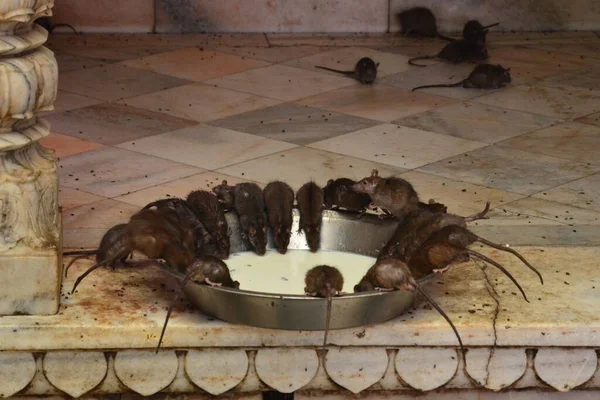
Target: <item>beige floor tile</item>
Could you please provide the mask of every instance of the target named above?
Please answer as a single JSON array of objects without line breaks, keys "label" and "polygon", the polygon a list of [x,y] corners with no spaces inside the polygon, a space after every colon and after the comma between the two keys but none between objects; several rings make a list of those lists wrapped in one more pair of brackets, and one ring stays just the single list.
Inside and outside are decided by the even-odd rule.
[{"label": "beige floor tile", "polygon": [[516,230],[526,227],[527,229],[536,228],[548,229],[549,227],[564,226],[565,224],[546,218],[537,217],[521,212],[508,210],[503,203],[491,210],[487,215],[490,219],[485,219],[479,220],[469,223],[470,229],[473,230],[480,228],[485,228],[492,229],[497,227],[504,228],[508,226]]},{"label": "beige floor tile", "polygon": [[115,200],[142,207],[154,200],[173,197],[185,198],[192,190],[206,190],[210,191],[214,187],[222,183],[226,179],[228,184],[233,186],[239,183],[247,181],[234,176],[226,175],[214,172],[206,172],[181,179],[175,180],[159,185],[140,190],[127,195],[115,198]]},{"label": "beige floor tile", "polygon": [[370,175],[372,169],[378,169],[383,176],[395,175],[404,171],[403,169],[391,166],[309,148],[303,147],[264,157],[222,169],[216,171],[226,174],[258,182],[265,183],[275,180],[285,180],[295,191],[307,182],[312,179],[320,185],[325,185],[328,180],[343,177],[358,180]]},{"label": "beige floor tile", "polygon": [[594,210],[600,212],[600,174],[594,174],[583,178],[566,183],[563,185],[549,189],[535,195],[534,197],[566,204],[577,207]]},{"label": "beige floor tile", "polygon": [[577,118],[600,110],[600,91],[594,91],[565,86],[550,87],[536,86],[516,86],[477,98],[475,102],[501,107],[523,111],[565,119]]},{"label": "beige floor tile", "polygon": [[[512,246],[539,246],[543,248],[558,246],[596,246],[600,245],[600,231],[597,225],[589,225],[574,227],[563,225],[521,225],[516,227],[512,224],[491,226],[487,225],[473,226],[469,229],[480,236],[499,244],[509,244]],[[544,270],[540,271],[544,274]]]},{"label": "beige floor tile", "polygon": [[121,63],[125,66],[147,70],[162,74],[192,81],[204,81],[269,65],[268,62],[247,58],[243,58],[235,55],[207,50],[197,47],[191,47],[170,52],[153,55],[135,60],[131,60]]},{"label": "beige floor tile", "polygon": [[59,159],[102,147],[102,145],[98,143],[92,142],[69,136],[55,133],[53,133],[48,136],[41,139],[40,142],[44,147],[54,149],[56,155]]},{"label": "beige floor tile", "polygon": [[55,57],[57,61],[58,67],[60,72],[66,72],[95,67],[101,66],[109,63],[109,61],[105,61],[95,58],[84,57],[76,55],[64,53],[65,52],[56,52]]},{"label": "beige floor tile", "polygon": [[423,130],[489,143],[493,143],[540,129],[561,121],[555,118],[534,114],[470,102],[465,102],[431,110],[427,112],[407,117],[393,122],[400,125]]},{"label": "beige floor tile", "polygon": [[533,47],[541,50],[557,52],[579,56],[598,59],[600,62],[600,40],[595,42],[579,43],[564,43],[544,44],[540,44],[529,46],[527,47]]},{"label": "beige floor tile", "polygon": [[456,100],[424,93],[412,92],[408,90],[379,84],[371,85],[356,84],[304,99],[297,103],[302,104],[380,121],[387,122],[410,115],[420,113],[435,108],[453,104]]},{"label": "beige floor tile", "polygon": [[110,101],[141,95],[189,83],[189,81],[148,71],[127,67],[118,63],[104,66],[69,72],[61,74],[59,81],[59,89],[68,92]]},{"label": "beige floor tile", "polygon": [[96,99],[80,95],[59,90],[57,93],[57,97],[54,106],[54,110],[41,113],[37,115],[44,117],[48,115],[72,110],[74,109],[86,107],[98,104],[103,102],[103,100]]},{"label": "beige floor tile", "polygon": [[600,154],[595,150],[600,149],[600,127],[574,122],[566,122],[564,123],[530,133],[522,136],[516,137],[502,143],[507,146],[532,153],[537,153],[584,163],[600,164]]},{"label": "beige floor tile", "polygon": [[415,129],[389,124],[383,124],[312,144],[311,147],[391,165],[398,167],[411,169],[449,157],[479,148],[486,145],[482,143]]},{"label": "beige floor tile", "polygon": [[345,78],[282,65],[273,65],[268,67],[256,69],[212,80],[206,83],[214,85],[285,101],[295,100],[342,87],[352,84],[352,80]]},{"label": "beige floor tile", "polygon": [[583,164],[547,156],[534,154],[498,145],[493,145],[422,167],[419,171],[485,186],[496,188],[515,193],[530,195],[593,173],[600,170],[600,167]]},{"label": "beige floor tile", "polygon": [[61,187],[59,190],[59,203],[63,210],[64,211],[79,207],[85,205],[98,202],[106,198],[99,196],[93,194],[78,190],[65,187]]},{"label": "beige floor tile", "polygon": [[444,204],[448,207],[448,212],[465,216],[474,214],[483,210],[487,201],[490,201],[492,208],[504,207],[504,203],[509,203],[524,196],[500,190],[458,181],[451,179],[415,171],[410,171],[397,175],[411,183],[419,195],[421,201],[426,202],[431,199]]},{"label": "beige floor tile", "polygon": [[123,144],[118,147],[167,159],[194,166],[212,170],[235,164],[255,158],[289,149],[296,146],[288,143],[263,138],[258,136],[235,131],[223,128],[201,124],[196,126]]},{"label": "beige floor tile", "polygon": [[583,123],[598,126],[600,127],[600,112],[592,114],[591,114],[581,118],[577,119],[577,121]]},{"label": "beige floor tile", "polygon": [[85,205],[63,212],[63,246],[66,248],[96,248],[99,244],[102,237],[106,231],[115,225],[122,223],[127,223],[129,219],[135,212],[139,211],[139,207],[109,199]]},{"label": "beige floor tile", "polygon": [[[411,90],[417,86],[443,84],[453,84],[459,82],[468,77],[471,71],[475,68],[475,64],[466,63],[460,64],[437,63],[423,68],[416,68],[409,71],[388,76],[381,79],[378,83]],[[480,96],[484,94],[495,92],[490,90],[474,89],[467,89],[460,87],[452,88],[447,87],[443,88],[434,88],[420,89],[419,93],[425,93],[465,100]]]},{"label": "beige floor tile", "polygon": [[199,83],[195,83],[123,100],[125,104],[132,106],[160,112],[182,118],[203,122],[218,119],[245,112],[271,106],[279,103],[279,101],[246,93],[220,88]]},{"label": "beige floor tile", "polygon": [[327,47],[319,46],[311,46],[299,45],[301,46],[279,47],[218,47],[214,50],[221,52],[235,54],[239,56],[262,60],[273,63],[283,63],[290,60],[300,58],[318,53],[329,50]]},{"label": "beige floor tile", "polygon": [[[558,85],[565,85],[577,87],[585,89],[591,89],[596,91],[600,91],[600,65],[593,65],[595,66],[579,69],[572,71],[566,72],[543,81],[542,84],[551,86]],[[598,60],[599,64],[600,60]]]},{"label": "beige floor tile", "polygon": [[47,118],[50,122],[53,131],[83,139],[109,145],[113,145],[190,126],[197,125],[196,121],[182,119],[147,110],[114,103],[106,103],[51,115]]},{"label": "beige floor tile", "polygon": [[62,159],[59,179],[61,186],[78,189],[104,197],[114,197],[145,188],[202,172],[203,170],[178,163],[114,147],[105,147]]},{"label": "beige floor tile", "polygon": [[530,197],[524,198],[510,203],[503,206],[506,210],[514,212],[543,218],[555,221],[564,224],[577,226],[580,225],[600,225],[600,212],[577,207],[544,199],[549,196],[543,196],[544,198]]},{"label": "beige floor tile", "polygon": [[300,145],[304,145],[375,125],[379,123],[372,120],[295,104],[286,103],[272,107],[237,115],[211,122],[211,125],[218,126],[249,133],[272,139]]},{"label": "beige floor tile", "polygon": [[490,59],[487,61],[492,64],[499,64],[506,68],[510,68],[513,84],[522,84],[529,83],[535,80],[545,78],[581,68],[599,61],[594,59],[557,52],[521,47],[503,47],[490,51]]},{"label": "beige floor tile", "polygon": [[340,76],[340,74],[315,68],[316,65],[347,71],[353,71],[356,64],[361,58],[366,57],[373,59],[376,63],[380,63],[377,73],[378,78],[405,71],[416,68],[408,64],[408,57],[398,54],[388,53],[360,47],[349,47],[345,48],[339,48],[297,59],[287,62],[286,65],[302,68],[315,71],[321,71],[325,73]]}]

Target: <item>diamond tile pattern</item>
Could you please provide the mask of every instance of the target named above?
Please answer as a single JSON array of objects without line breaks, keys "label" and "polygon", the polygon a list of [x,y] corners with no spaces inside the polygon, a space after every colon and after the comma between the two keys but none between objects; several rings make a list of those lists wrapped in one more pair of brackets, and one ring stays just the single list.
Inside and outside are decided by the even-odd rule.
[{"label": "diamond tile pattern", "polygon": [[[232,184],[247,180],[264,184],[275,179],[286,180],[296,189],[311,178],[324,185],[328,179],[343,176],[359,180],[376,167],[382,175],[399,175],[412,182],[422,197],[447,203],[450,211],[465,215],[479,211],[487,200],[492,202],[491,219],[476,222],[474,229],[492,240],[549,245],[594,242],[600,208],[600,77],[600,39],[589,35],[583,43],[573,33],[557,34],[552,44],[542,41],[539,34],[527,33],[509,36],[489,35],[490,61],[511,68],[513,82],[505,89],[491,91],[456,88],[433,88],[415,92],[409,91],[418,85],[455,83],[466,77],[475,65],[431,61],[423,69],[406,64],[409,57],[437,52],[445,43],[435,40],[416,40],[389,35],[338,35],[331,37],[304,35],[246,35],[53,35],[48,46],[56,52],[60,68],[60,89],[55,111],[45,112],[54,133],[41,143],[55,149],[60,158],[61,201],[65,216],[65,245],[77,247],[95,246],[105,230],[155,198],[182,196],[197,188],[210,188],[226,178]],[[345,76],[313,68],[317,65],[350,70],[363,55],[381,63],[376,84],[364,86]]]}]

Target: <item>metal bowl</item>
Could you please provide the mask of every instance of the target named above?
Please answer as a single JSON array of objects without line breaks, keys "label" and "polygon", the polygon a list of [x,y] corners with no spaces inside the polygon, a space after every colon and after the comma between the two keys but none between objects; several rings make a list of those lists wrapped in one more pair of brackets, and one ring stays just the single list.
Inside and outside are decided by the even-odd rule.
[{"label": "metal bowl", "polygon": [[[296,295],[283,295],[215,287],[189,282],[183,290],[190,301],[199,309],[206,314],[228,322],[258,327],[288,330],[325,330],[327,299]],[[381,220],[377,216],[367,214],[358,220],[355,214],[325,210],[321,234],[321,249],[342,251],[375,257],[391,236],[397,224],[395,220]],[[333,298],[330,329],[340,329],[380,323],[399,316],[413,306],[415,293],[406,291],[395,291],[391,292],[367,292]],[[232,228],[231,245],[232,253],[252,250],[243,243],[237,217],[231,213],[227,214],[228,225]],[[294,220],[293,233],[290,243],[289,249],[308,249],[303,233],[298,233],[298,212],[294,209]],[[184,277],[181,273],[170,270],[165,270],[181,281]],[[433,277],[429,276],[418,281],[421,285]],[[268,248],[273,248],[273,241],[270,235]]]}]

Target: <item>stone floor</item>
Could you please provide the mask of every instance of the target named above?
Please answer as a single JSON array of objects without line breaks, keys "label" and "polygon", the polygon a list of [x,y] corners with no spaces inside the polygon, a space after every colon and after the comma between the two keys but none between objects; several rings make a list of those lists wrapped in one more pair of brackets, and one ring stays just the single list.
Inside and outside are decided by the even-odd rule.
[{"label": "stone floor", "polygon": [[[372,36],[266,35],[53,35],[48,46],[56,52],[61,74],[56,109],[47,116],[54,132],[42,142],[55,150],[60,158],[61,203],[64,209],[64,247],[94,247],[105,230],[122,221],[151,200],[168,196],[183,196],[195,188],[209,188],[224,179],[232,183],[249,180],[264,184],[276,178],[288,181],[295,189],[311,178],[323,185],[331,177],[361,178],[377,167],[383,175],[396,175],[410,180],[421,196],[446,203],[452,212],[467,214],[481,209],[484,201],[492,201],[493,218],[474,228],[492,239],[520,245],[600,245],[600,58],[600,38],[593,31],[557,34],[495,34],[488,36],[490,61],[511,68],[513,83],[503,90],[491,91],[439,88],[412,93],[409,89],[420,84],[453,82],[464,78],[474,66],[433,63],[425,69],[407,65],[408,57],[438,51],[444,42],[410,40],[391,35]],[[369,56],[381,63],[376,85],[363,86],[351,79],[312,67],[317,64],[349,70],[360,56]]]}]

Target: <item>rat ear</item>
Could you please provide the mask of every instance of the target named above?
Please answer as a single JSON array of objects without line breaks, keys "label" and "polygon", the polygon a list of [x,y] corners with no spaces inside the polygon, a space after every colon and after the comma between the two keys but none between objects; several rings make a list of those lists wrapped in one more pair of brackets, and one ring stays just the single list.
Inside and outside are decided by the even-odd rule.
[{"label": "rat ear", "polygon": [[227,180],[223,180],[222,183],[222,185],[228,185]]},{"label": "rat ear", "polygon": [[376,64],[376,68],[378,68],[380,64],[380,62],[377,62]]},{"label": "rat ear", "polygon": [[250,227],[248,233],[249,231],[249,235],[252,236],[256,235],[256,229],[254,227]]},{"label": "rat ear", "polygon": [[510,72],[511,70],[511,68],[507,68],[506,71],[506,72]]},{"label": "rat ear", "polygon": [[327,185],[330,185],[334,183],[334,180],[332,179],[330,179],[327,181]]},{"label": "rat ear", "polygon": [[371,177],[377,177],[378,175],[378,171],[377,169],[373,169],[371,173]]}]

